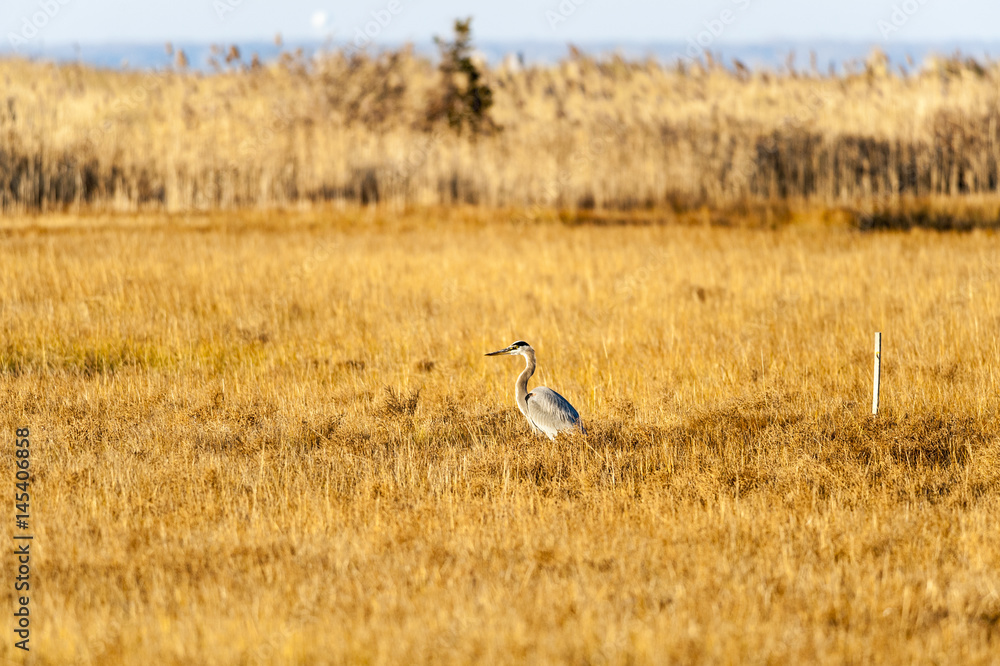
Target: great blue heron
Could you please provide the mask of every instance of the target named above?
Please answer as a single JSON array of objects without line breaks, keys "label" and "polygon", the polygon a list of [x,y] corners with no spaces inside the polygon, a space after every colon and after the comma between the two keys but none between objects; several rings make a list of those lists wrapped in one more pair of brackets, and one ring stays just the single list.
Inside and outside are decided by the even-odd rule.
[{"label": "great blue heron", "polygon": [[506,348],[486,354],[486,356],[505,355],[522,355],[526,361],[526,367],[515,382],[515,400],[518,407],[527,419],[534,432],[542,433],[552,439],[560,432],[574,429],[586,433],[576,409],[562,396],[553,390],[546,387],[537,387],[529,393],[527,389],[527,382],[536,369],[535,350],[525,341],[518,341]]}]

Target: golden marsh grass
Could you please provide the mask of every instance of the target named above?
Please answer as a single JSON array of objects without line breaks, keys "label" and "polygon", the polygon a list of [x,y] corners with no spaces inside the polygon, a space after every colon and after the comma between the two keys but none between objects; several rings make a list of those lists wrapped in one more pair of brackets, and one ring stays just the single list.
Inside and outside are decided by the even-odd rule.
[{"label": "golden marsh grass", "polygon": [[[766,231],[689,226],[514,225],[485,209],[315,210],[309,212],[20,218],[6,222],[0,249],[2,426],[31,426],[35,540],[32,663],[766,663],[995,663],[1000,646],[1000,424],[997,417],[1000,247],[994,234],[856,233],[836,225]],[[538,382],[559,390],[579,408],[591,434],[552,442],[531,436],[510,397],[520,361],[482,355],[522,337],[539,351]],[[884,332],[883,415],[868,416],[873,331]],[[4,661],[18,660],[9,635],[0,645]],[[4,608],[12,608],[12,588],[4,585]]]},{"label": "golden marsh grass", "polygon": [[561,64],[526,68],[494,67],[483,72],[495,100],[490,113],[504,130],[474,141],[427,122],[427,111],[440,94],[441,75],[430,62],[405,49],[376,56],[336,53],[314,61],[290,53],[269,65],[239,65],[211,75],[181,69],[143,73],[96,70],[82,65],[0,60],[0,80],[6,81],[6,98],[0,101],[0,211],[176,211],[278,207],[326,202],[342,205],[378,202],[396,207],[465,204],[514,209],[531,221],[549,209],[587,217],[595,211],[657,211],[668,215],[704,207],[734,212],[742,206],[764,206],[767,223],[788,221],[788,206],[840,210],[859,227],[995,227],[1000,216],[1000,121],[997,64],[956,58],[931,60],[901,74],[880,52],[843,74],[732,70],[715,65],[681,69],[651,61],[597,60],[572,51]]}]

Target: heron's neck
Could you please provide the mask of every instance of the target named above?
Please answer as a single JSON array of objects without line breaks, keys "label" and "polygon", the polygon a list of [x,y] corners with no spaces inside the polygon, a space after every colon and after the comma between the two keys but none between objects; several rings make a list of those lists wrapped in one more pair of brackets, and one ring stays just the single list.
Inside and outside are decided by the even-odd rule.
[{"label": "heron's neck", "polygon": [[533,351],[524,354],[526,362],[526,366],[516,381],[515,386],[515,397],[517,405],[524,415],[527,417],[527,405],[526,398],[528,381],[535,371],[536,365],[535,356]]}]

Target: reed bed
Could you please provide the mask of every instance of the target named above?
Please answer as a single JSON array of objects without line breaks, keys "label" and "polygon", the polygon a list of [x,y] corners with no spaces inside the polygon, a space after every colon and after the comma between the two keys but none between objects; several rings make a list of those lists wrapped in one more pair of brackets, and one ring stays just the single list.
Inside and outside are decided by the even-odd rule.
[{"label": "reed bed", "polygon": [[912,69],[894,68],[879,51],[841,74],[724,68],[714,63],[685,68],[613,58],[598,60],[573,51],[556,66],[486,68],[483,79],[495,93],[491,116],[503,130],[478,136],[457,133],[427,117],[442,89],[441,75],[431,62],[403,49],[379,55],[332,53],[311,60],[290,52],[272,64],[241,60],[237,51],[211,75],[179,68],[153,72],[106,71],[75,64],[58,65],[7,59],[0,62],[7,97],[0,101],[0,210],[11,212],[72,210],[169,211],[278,207],[314,204],[412,206],[471,204],[502,210],[516,209],[526,218],[561,215],[579,218],[646,211],[667,219],[698,210],[718,213],[719,220],[790,221],[798,210],[833,212],[859,227],[994,227],[1000,217],[998,65],[941,57]]}]

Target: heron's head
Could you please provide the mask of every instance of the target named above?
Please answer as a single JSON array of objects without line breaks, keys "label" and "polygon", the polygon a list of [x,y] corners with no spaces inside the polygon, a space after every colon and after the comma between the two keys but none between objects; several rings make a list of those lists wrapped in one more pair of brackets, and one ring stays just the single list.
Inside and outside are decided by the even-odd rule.
[{"label": "heron's head", "polygon": [[507,355],[512,355],[523,354],[534,351],[532,347],[525,341],[517,341],[506,348],[486,354],[486,356]]}]

